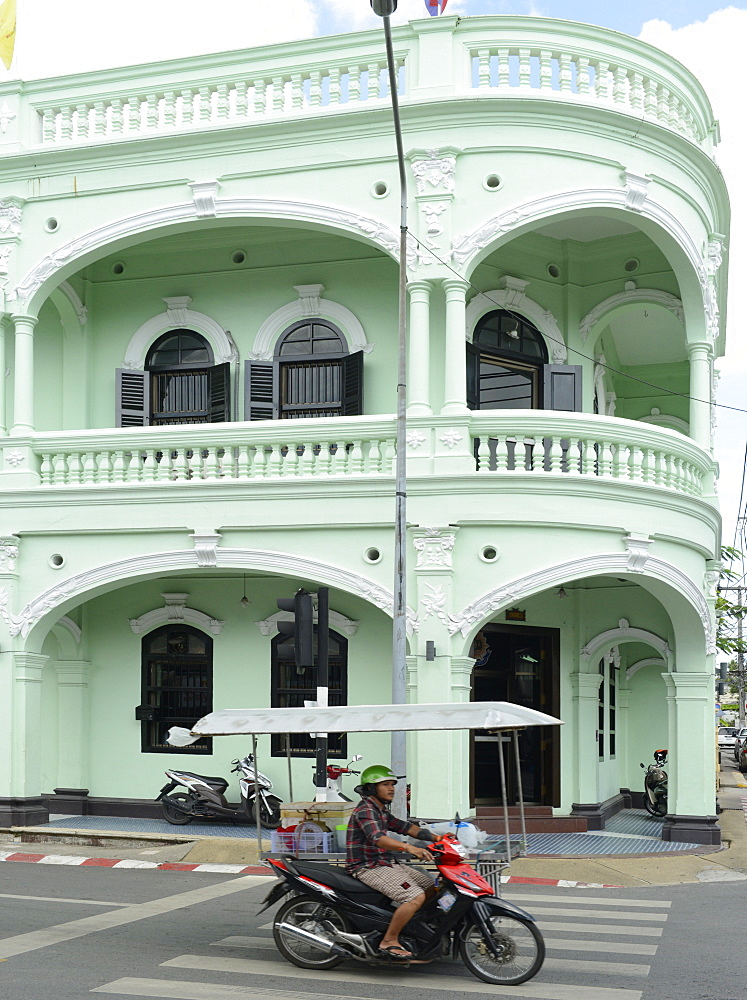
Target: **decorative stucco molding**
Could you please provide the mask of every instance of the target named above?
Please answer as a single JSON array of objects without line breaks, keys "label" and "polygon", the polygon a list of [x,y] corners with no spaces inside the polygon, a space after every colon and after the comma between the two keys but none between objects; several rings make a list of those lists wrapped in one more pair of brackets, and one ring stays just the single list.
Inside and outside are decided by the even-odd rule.
[{"label": "decorative stucco molding", "polygon": [[725,238],[719,234],[711,234],[704,252],[700,274],[706,320],[706,329],[712,341],[717,341],[720,331],[720,312],[718,304],[718,298],[717,275],[722,263]]},{"label": "decorative stucco molding", "polygon": [[[639,642],[650,646],[657,651],[661,660],[668,669],[672,652],[666,640],[652,632],[631,626],[627,619],[621,618],[617,627],[600,633],[588,641],[580,651],[584,672],[588,669],[589,664],[599,656],[613,652],[622,642]],[[619,649],[618,651],[618,665],[619,663]]]},{"label": "decorative stucco molding", "polygon": [[218,547],[221,537],[220,533],[211,531],[196,531],[189,536],[194,540],[194,544],[198,567],[216,567],[218,559]]},{"label": "decorative stucco molding", "polygon": [[72,308],[81,327],[85,326],[88,317],[87,308],[81,300],[78,294],[69,282],[63,281],[58,287],[68,300]]},{"label": "decorative stucco molding", "polygon": [[12,535],[0,537],[0,573],[15,573],[15,566],[19,553],[20,540],[18,536]]},{"label": "decorative stucco molding", "polygon": [[[467,274],[502,236],[519,228],[540,221],[547,223],[554,216],[571,211],[576,211],[587,208],[616,208],[625,211],[629,191],[623,187],[578,189],[545,196],[522,203],[480,224],[473,230],[454,239],[452,247],[452,259]],[[667,208],[650,197],[646,197],[639,214],[655,222],[676,240],[688,257],[696,273],[701,273],[703,266],[702,256],[690,233],[679,218]]]},{"label": "decorative stucco molding", "polygon": [[[350,636],[355,636],[361,622],[349,618],[333,609],[329,609],[329,624],[332,629]],[[278,631],[277,626],[278,621],[292,621],[293,615],[289,612],[279,611],[266,619],[254,622],[263,636],[272,636]],[[318,621],[318,613],[315,606],[314,611],[314,621]]]},{"label": "decorative stucco molding", "polygon": [[625,544],[628,554],[628,570],[631,572],[640,573],[644,571],[649,555],[649,550],[653,542],[649,536],[637,533],[630,533],[625,539]]},{"label": "decorative stucco molding", "polygon": [[415,180],[417,195],[424,195],[434,191],[441,191],[452,195],[455,190],[456,181],[455,176],[457,156],[460,150],[450,147],[439,149],[432,149],[428,150],[420,149],[411,151],[408,155]]},{"label": "decorative stucco molding", "polygon": [[[117,243],[131,236],[151,232],[180,223],[195,223],[195,202],[190,201],[140,213],[112,221],[82,234],[43,257],[23,278],[15,288],[13,294],[17,308],[23,309],[36,304],[31,301],[47,281],[53,281],[55,286],[65,277],[79,268],[81,258],[88,255],[94,256],[105,247],[110,252]],[[322,224],[334,229],[344,230],[353,236],[361,236],[395,259],[399,257],[399,234],[374,218],[339,210],[328,205],[284,200],[237,198],[215,198],[215,215],[220,218],[287,219],[303,223]]]},{"label": "decorative stucco molding", "polygon": [[657,289],[636,287],[633,282],[628,282],[624,291],[611,296],[597,304],[593,309],[588,312],[579,325],[579,333],[584,344],[591,331],[609,314],[619,307],[634,304],[661,306],[669,311],[678,319],[680,323],[684,324],[684,312],[681,300],[670,293]]},{"label": "decorative stucco molding", "polygon": [[650,178],[627,171],[624,172],[625,194],[625,208],[632,211],[641,212],[648,194],[648,187],[650,183]]},{"label": "decorative stucco molding", "polygon": [[545,309],[527,295],[526,290],[529,282],[505,274],[500,280],[497,288],[478,294],[471,299],[465,310],[466,337],[471,343],[478,321],[485,315],[497,308],[507,308],[524,316],[540,333],[545,342],[549,357],[553,363],[559,364],[566,363],[567,351],[558,323],[551,311]]},{"label": "decorative stucco molding", "polygon": [[0,105],[0,133],[5,134],[7,131],[9,126],[17,117],[16,113],[12,111],[6,101],[3,101],[2,105]]},{"label": "decorative stucco molding", "polygon": [[659,657],[647,657],[636,662],[627,668],[626,673],[626,680],[628,681],[640,670],[649,666],[653,666],[668,671],[668,666],[664,659]]},{"label": "decorative stucco molding", "polygon": [[670,414],[662,414],[658,407],[653,407],[650,414],[637,418],[642,422],[644,422],[678,431],[683,434],[689,435],[689,423],[683,419]]},{"label": "decorative stucco molding", "polygon": [[452,569],[452,553],[455,543],[457,529],[448,529],[433,527],[422,529],[415,529],[412,533],[414,547],[417,553],[416,569]]},{"label": "decorative stucco molding", "polygon": [[158,337],[175,328],[187,328],[205,337],[211,346],[216,364],[238,361],[238,351],[231,335],[209,316],[189,309],[192,300],[188,295],[163,299],[167,307],[166,311],[155,316],[141,325],[133,335],[125,351],[122,367],[135,370],[143,369],[149,348]]},{"label": "decorative stucco molding", "polygon": [[195,209],[196,214],[198,218],[208,218],[215,217],[217,213],[217,194],[221,184],[216,180],[189,183],[188,186],[192,192]]},{"label": "decorative stucco molding", "polygon": [[354,352],[360,350],[366,353],[370,353],[374,345],[368,342],[363,327],[357,318],[350,310],[338,303],[322,297],[324,286],[320,284],[294,286],[298,299],[278,309],[265,320],[255,338],[253,349],[248,356],[253,360],[264,361],[272,361],[276,342],[289,326],[300,320],[315,317],[330,320],[341,329],[348,343],[349,351]]},{"label": "decorative stucco molding", "polygon": [[129,619],[130,628],[137,636],[151,631],[158,626],[183,621],[215,635],[220,634],[226,622],[216,619],[196,609],[187,607],[186,603],[189,593],[163,593],[164,607],[156,608],[135,619]]},{"label": "decorative stucco molding", "polygon": [[[469,637],[498,611],[515,602],[532,596],[542,591],[585,576],[620,575],[628,572],[628,553],[598,554],[574,559],[516,579],[481,596],[463,608],[458,615],[449,615],[449,630],[452,635],[459,631],[465,638]],[[710,608],[700,586],[675,565],[649,555],[646,564],[646,576],[664,582],[683,597],[697,614],[703,627],[707,655],[715,653],[715,628]]]},{"label": "decorative stucco molding", "polygon": [[0,238],[12,238],[17,240],[21,238],[22,217],[23,207],[25,200],[15,196],[11,196],[0,199]]},{"label": "decorative stucco molding", "polygon": [[[111,584],[123,585],[125,581],[165,573],[178,573],[198,566],[196,549],[147,553],[103,564],[69,577],[56,586],[43,591],[26,604],[19,615],[15,616],[8,611],[9,594],[0,587],[0,615],[9,626],[11,635],[26,638],[41,621],[52,614],[55,621],[59,618],[58,608],[66,604],[72,606],[101,588],[110,589]],[[392,617],[394,606],[394,596],[392,591],[361,575],[331,564],[285,552],[235,548],[218,548],[216,552],[217,566],[242,571],[256,570],[293,579],[314,580],[362,598]],[[407,634],[419,631],[419,621],[414,609],[407,607]]]}]

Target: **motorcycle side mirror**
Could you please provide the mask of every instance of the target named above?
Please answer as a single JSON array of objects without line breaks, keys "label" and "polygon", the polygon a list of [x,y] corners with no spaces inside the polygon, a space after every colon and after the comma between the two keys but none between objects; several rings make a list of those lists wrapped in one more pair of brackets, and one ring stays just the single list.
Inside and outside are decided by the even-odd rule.
[{"label": "motorcycle side mirror", "polygon": [[363,759],[363,757],[361,754],[357,754],[351,759],[351,763],[354,763],[358,761]]},{"label": "motorcycle side mirror", "polygon": [[640,767],[645,770],[645,766],[644,763],[640,763]]}]

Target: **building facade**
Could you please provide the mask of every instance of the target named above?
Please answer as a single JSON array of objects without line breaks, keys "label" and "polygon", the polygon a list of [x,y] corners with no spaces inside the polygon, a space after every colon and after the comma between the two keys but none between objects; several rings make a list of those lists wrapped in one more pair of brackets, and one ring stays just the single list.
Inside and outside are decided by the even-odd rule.
[{"label": "building facade", "polygon": [[[217,708],[299,704],[314,695],[315,679],[278,655],[276,597],[330,587],[333,700],[343,704],[387,703],[391,696],[391,662],[399,189],[382,35],[366,32],[204,57],[0,86],[0,330],[2,337],[0,500],[0,821],[24,825],[54,812],[125,811],[155,797],[167,764],[222,774],[246,746],[235,737],[177,752],[163,745],[164,730]],[[502,698],[541,708],[566,722],[547,736],[522,735],[522,776],[528,801],[599,824],[642,786],[639,764],[661,746],[670,750],[670,811],[662,835],[671,840],[718,843],[715,815],[713,673],[720,527],[712,450],[714,358],[722,355],[729,201],[713,155],[719,132],[701,85],[679,63],[637,40],[604,29],[532,17],[440,17],[394,30],[409,185],[408,301],[408,698],[415,703]],[[479,734],[413,734],[407,758],[418,816],[465,815],[496,800],[496,741]],[[374,735],[336,735],[333,752],[387,760],[389,742]],[[296,799],[312,786],[308,739],[292,744]],[[284,743],[262,740],[263,762],[286,797]]]}]

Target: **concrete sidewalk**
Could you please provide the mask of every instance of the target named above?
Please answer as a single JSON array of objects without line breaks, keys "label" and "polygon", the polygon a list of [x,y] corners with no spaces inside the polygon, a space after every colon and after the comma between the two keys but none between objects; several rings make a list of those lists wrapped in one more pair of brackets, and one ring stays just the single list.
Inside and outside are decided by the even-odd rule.
[{"label": "concrete sidewalk", "polygon": [[[747,782],[731,762],[724,761],[718,801],[722,810],[719,819],[724,845],[721,850],[707,849],[657,855],[635,854],[636,842],[630,838],[630,852],[589,856],[524,857],[514,861],[509,871],[512,878],[565,881],[627,887],[713,881],[747,880]],[[258,842],[248,837],[191,836],[187,833],[159,834],[76,830],[73,821],[63,829],[57,828],[52,836],[48,826],[0,830],[0,852],[33,852],[37,855],[78,857],[83,854],[99,858],[163,863],[253,865],[258,863]],[[263,850],[269,850],[269,841],[263,840]]]}]

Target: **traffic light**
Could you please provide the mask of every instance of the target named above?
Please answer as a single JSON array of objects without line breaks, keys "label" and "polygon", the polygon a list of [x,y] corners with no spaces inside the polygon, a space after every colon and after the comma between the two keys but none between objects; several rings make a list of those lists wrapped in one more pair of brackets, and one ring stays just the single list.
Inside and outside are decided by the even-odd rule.
[{"label": "traffic light", "polygon": [[293,613],[292,621],[277,621],[278,632],[288,638],[277,646],[277,655],[282,658],[293,658],[299,671],[314,664],[313,642],[314,632],[313,606],[311,594],[303,589],[299,589],[293,598],[277,598],[278,609]]},{"label": "traffic light", "polygon": [[728,663],[722,662],[719,666],[719,678],[717,682],[718,695],[723,696],[726,691],[726,682],[728,678]]}]

